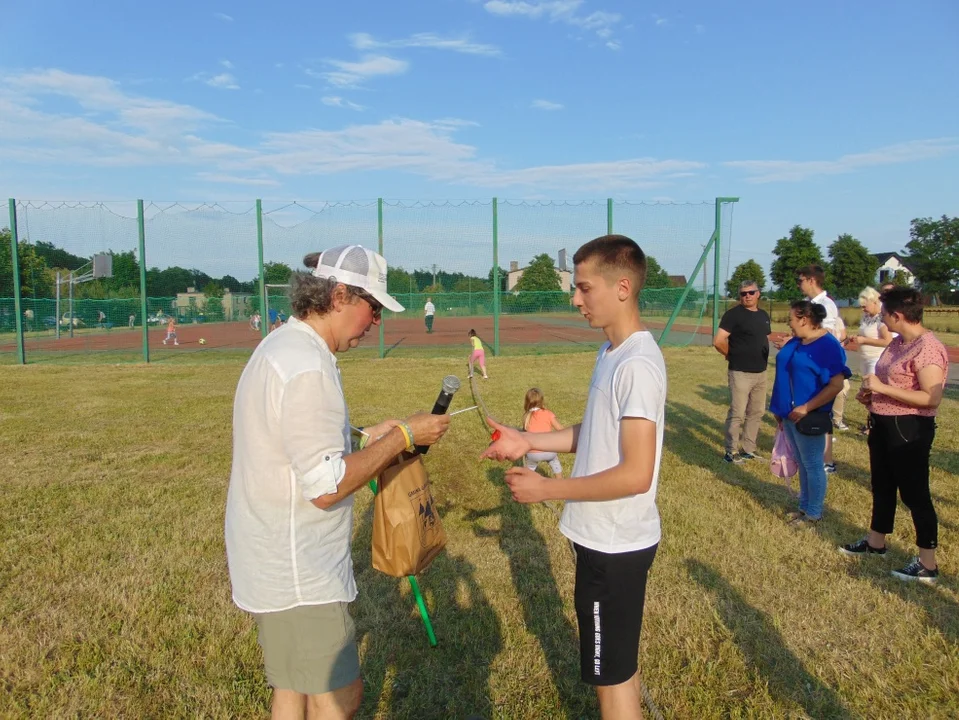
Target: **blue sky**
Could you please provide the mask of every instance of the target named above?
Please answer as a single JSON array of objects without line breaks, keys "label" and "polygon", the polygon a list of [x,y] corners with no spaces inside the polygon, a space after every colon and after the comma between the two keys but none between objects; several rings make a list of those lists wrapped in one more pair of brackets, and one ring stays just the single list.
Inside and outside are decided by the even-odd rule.
[{"label": "blue sky", "polygon": [[[157,4],[36,0],[7,6],[0,55],[0,192],[23,199],[245,201],[261,196],[274,208],[287,200],[468,199],[703,201],[721,195],[742,197],[735,211],[731,265],[753,256],[767,267],[774,242],[796,222],[813,228],[823,248],[839,234],[850,231],[876,252],[903,248],[912,217],[959,213],[959,43],[959,5],[950,0],[919,2],[626,2],[622,0],[434,0],[333,3],[171,1]],[[543,225],[530,222],[525,252],[520,239],[500,260],[576,244],[581,225],[556,217]],[[641,243],[665,244],[661,260],[671,272],[688,272],[695,250],[684,236],[655,236],[656,225],[632,224]],[[431,258],[428,249],[398,262],[418,264]],[[550,226],[562,230],[563,243],[550,241]],[[453,231],[441,222],[432,229],[442,235]],[[597,233],[583,223],[583,241]]]}]

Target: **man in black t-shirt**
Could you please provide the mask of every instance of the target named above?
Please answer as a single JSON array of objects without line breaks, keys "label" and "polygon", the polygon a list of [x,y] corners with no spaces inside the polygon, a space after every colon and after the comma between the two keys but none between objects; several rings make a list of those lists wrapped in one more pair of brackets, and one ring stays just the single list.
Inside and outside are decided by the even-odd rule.
[{"label": "man in black t-shirt", "polygon": [[740,284],[739,292],[740,304],[727,311],[722,318],[712,345],[728,360],[728,381],[730,393],[730,406],[725,426],[725,462],[740,464],[745,460],[757,458],[756,447],[760,423],[765,410],[767,381],[766,374],[769,352],[768,336],[771,332],[770,316],[759,307],[760,291],[756,281],[746,281]]}]

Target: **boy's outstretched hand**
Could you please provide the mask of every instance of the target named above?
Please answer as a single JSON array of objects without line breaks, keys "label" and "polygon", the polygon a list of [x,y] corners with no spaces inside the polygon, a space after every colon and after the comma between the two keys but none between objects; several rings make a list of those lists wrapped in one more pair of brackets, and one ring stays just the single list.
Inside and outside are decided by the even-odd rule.
[{"label": "boy's outstretched hand", "polygon": [[511,467],[506,471],[505,480],[511,491],[513,499],[521,503],[529,503],[540,502],[549,499],[547,494],[549,480],[541,475],[525,467]]},{"label": "boy's outstretched hand", "polygon": [[487,417],[488,424],[495,429],[494,440],[490,445],[481,455],[481,459],[504,460],[515,460],[522,457],[531,450],[530,443],[524,438],[522,433],[514,428],[502,425]]}]

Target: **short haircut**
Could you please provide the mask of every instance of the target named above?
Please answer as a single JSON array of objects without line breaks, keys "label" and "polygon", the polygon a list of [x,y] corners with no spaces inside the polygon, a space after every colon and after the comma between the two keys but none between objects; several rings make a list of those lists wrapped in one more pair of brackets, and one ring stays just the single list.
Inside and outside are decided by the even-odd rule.
[{"label": "short haircut", "polygon": [[817,328],[821,327],[822,323],[827,317],[826,309],[822,304],[814,303],[807,299],[795,301],[791,303],[791,311],[795,314],[797,318],[805,318],[809,319],[812,325]]},{"label": "short haircut", "polygon": [[920,291],[907,287],[898,287],[883,293],[880,297],[885,311],[889,314],[896,313],[901,314],[905,321],[911,324],[920,324],[923,319],[923,299]]},{"label": "short haircut", "polygon": [[875,288],[868,286],[860,292],[858,298],[861,306],[862,305],[869,302],[880,301],[880,294]]},{"label": "short haircut", "polygon": [[813,264],[811,264],[800,269],[797,274],[798,277],[809,279],[814,281],[821,289],[825,283],[825,272],[822,266]]},{"label": "short haircut", "polygon": [[759,289],[758,283],[754,280],[743,280],[739,285],[739,290],[741,291],[750,287],[754,286]]},{"label": "short haircut", "polygon": [[639,294],[645,283],[647,268],[646,256],[637,243],[624,235],[611,234],[598,237],[586,243],[577,250],[573,257],[573,265],[579,265],[591,259],[595,259],[599,272],[605,272],[613,269],[631,273],[636,281],[635,294]]}]

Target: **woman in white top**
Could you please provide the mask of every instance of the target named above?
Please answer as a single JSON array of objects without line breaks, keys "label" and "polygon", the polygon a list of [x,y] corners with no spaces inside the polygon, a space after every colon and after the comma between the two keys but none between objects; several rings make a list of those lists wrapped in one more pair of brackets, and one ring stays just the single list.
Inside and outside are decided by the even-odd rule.
[{"label": "woman in white top", "polygon": [[867,287],[859,294],[859,303],[862,310],[862,315],[856,340],[859,347],[860,357],[860,374],[862,378],[875,373],[876,365],[884,349],[889,345],[893,338],[892,334],[882,321],[881,312],[882,308],[879,292],[871,287]]}]

